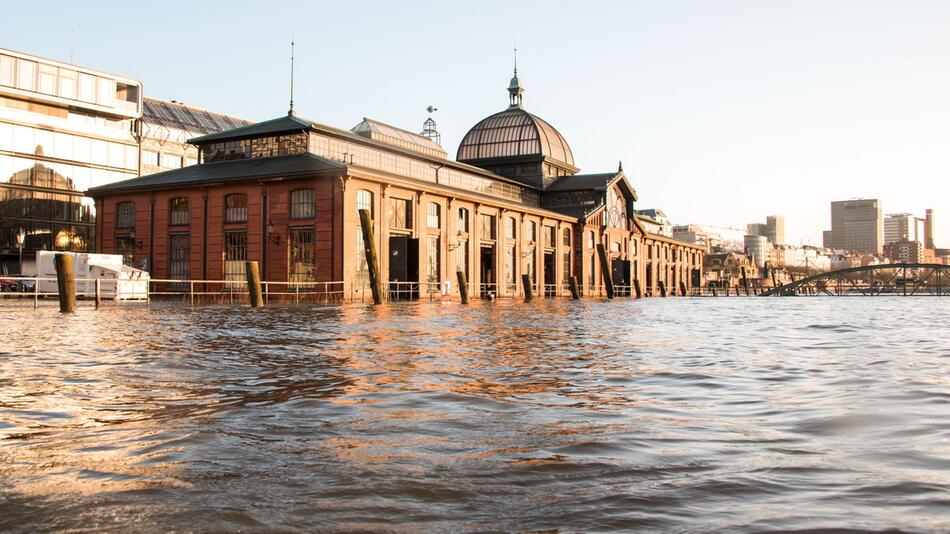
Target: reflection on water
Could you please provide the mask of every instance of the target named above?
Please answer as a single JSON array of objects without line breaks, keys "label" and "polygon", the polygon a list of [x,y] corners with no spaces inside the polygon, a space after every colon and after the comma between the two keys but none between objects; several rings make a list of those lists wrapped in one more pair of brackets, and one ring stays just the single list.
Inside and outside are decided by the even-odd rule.
[{"label": "reflection on water", "polygon": [[51,309],[3,309],[0,318],[0,530],[315,530],[504,530],[743,529],[840,527],[938,530],[950,528],[950,386],[950,346],[941,334],[950,316],[944,299],[746,299],[732,298],[594,302],[549,301],[458,304],[407,303],[383,307],[161,308],[111,308],[63,317]]}]

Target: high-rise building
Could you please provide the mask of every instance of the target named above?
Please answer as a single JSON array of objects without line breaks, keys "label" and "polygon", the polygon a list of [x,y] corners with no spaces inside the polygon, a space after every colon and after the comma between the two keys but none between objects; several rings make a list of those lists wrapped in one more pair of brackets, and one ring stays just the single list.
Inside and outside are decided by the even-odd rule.
[{"label": "high-rise building", "polygon": [[900,213],[896,214],[887,214],[883,222],[884,228],[884,244],[892,243],[903,240],[908,240],[913,241],[918,239],[916,232],[916,223],[917,219],[910,213]]},{"label": "high-rise building", "polygon": [[883,219],[879,199],[858,199],[854,200],[836,201],[831,203],[831,230],[825,231],[823,235],[824,246],[828,248],[839,249],[880,254],[883,250]]},{"label": "high-rise building", "polygon": [[784,244],[785,240],[784,217],[777,215],[772,215],[766,217],[766,230],[765,235],[772,243],[774,245]]},{"label": "high-rise building", "polygon": [[746,255],[751,258],[758,267],[762,268],[771,257],[771,247],[768,239],[764,236],[758,236],[748,235],[744,237],[744,250]]},{"label": "high-rise building", "polygon": [[768,230],[766,224],[758,223],[748,223],[747,228],[746,235],[755,236],[766,236]]},{"label": "high-rise building", "polygon": [[0,48],[0,273],[21,273],[20,254],[29,271],[37,250],[90,250],[94,241],[95,202],[82,193],[89,188],[136,177],[138,172],[139,149],[134,133],[134,122],[142,113],[142,85],[137,80]]}]

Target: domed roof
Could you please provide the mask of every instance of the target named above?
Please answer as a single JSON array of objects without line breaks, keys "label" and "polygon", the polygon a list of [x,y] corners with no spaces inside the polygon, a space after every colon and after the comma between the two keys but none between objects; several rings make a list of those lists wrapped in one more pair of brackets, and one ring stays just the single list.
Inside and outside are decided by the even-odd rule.
[{"label": "domed roof", "polygon": [[572,153],[568,144],[562,135],[552,126],[542,119],[524,110],[519,105],[488,117],[479,122],[464,136],[457,153],[457,161],[466,162],[496,158],[528,156],[546,156],[573,166],[574,162]]}]

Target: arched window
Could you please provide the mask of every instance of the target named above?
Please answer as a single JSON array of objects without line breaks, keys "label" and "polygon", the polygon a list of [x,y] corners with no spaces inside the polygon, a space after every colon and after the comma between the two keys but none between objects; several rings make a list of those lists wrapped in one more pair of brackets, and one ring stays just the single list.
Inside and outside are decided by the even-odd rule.
[{"label": "arched window", "polygon": [[459,208],[458,211],[457,227],[457,231],[467,233],[469,232],[469,210],[465,208]]},{"label": "arched window", "polygon": [[357,215],[360,210],[366,209],[370,212],[370,216],[374,219],[373,192],[366,190],[359,190],[356,194],[356,203]]},{"label": "arched window", "polygon": [[536,242],[537,238],[537,226],[536,222],[532,221],[528,221],[526,231],[527,233],[525,237],[528,242]]},{"label": "arched window", "polygon": [[247,195],[243,193],[236,193],[225,196],[225,223],[247,222]]},{"label": "arched window", "polygon": [[169,205],[169,225],[187,225],[190,223],[189,202],[187,197],[177,197],[170,200]]},{"label": "arched window", "polygon": [[505,221],[505,227],[506,239],[513,240],[517,239],[517,224],[515,219],[511,217],[507,217]]},{"label": "arched window", "polygon": [[134,203],[130,201],[116,203],[116,228],[134,228],[135,224],[135,220]]},{"label": "arched window", "polygon": [[314,192],[312,189],[299,189],[291,192],[290,197],[290,219],[304,219],[313,218],[315,213]]},{"label": "arched window", "polygon": [[566,228],[564,229],[563,230],[563,246],[569,248],[571,245],[571,230],[570,228]]},{"label": "arched window", "polygon": [[441,228],[441,207],[439,204],[432,202],[428,203],[427,218],[427,224],[428,228],[433,229],[437,229]]},{"label": "arched window", "polygon": [[[363,235],[362,230],[358,227],[356,233],[356,252],[357,256],[356,269],[356,279],[362,285],[368,281],[368,265]],[[359,190],[356,194],[356,204],[357,214],[362,210],[368,210],[372,219],[374,218],[373,201],[373,192],[366,190]]]},{"label": "arched window", "polygon": [[618,194],[612,187],[609,192],[608,196],[607,217],[607,224],[612,227],[617,228],[626,228],[626,202],[623,196]]}]

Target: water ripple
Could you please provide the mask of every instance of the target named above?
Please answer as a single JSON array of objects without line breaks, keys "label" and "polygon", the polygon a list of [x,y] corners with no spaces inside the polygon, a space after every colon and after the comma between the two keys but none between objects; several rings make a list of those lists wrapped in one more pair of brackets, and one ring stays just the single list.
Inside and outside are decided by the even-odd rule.
[{"label": "water ripple", "polygon": [[51,309],[2,309],[0,360],[0,530],[7,531],[346,531],[620,531],[642,529],[682,531],[842,530],[950,530],[949,346],[940,334],[950,315],[941,299],[670,299],[612,301],[473,302],[469,307],[425,302],[376,307],[358,305],[301,307],[111,308],[62,316]]}]

